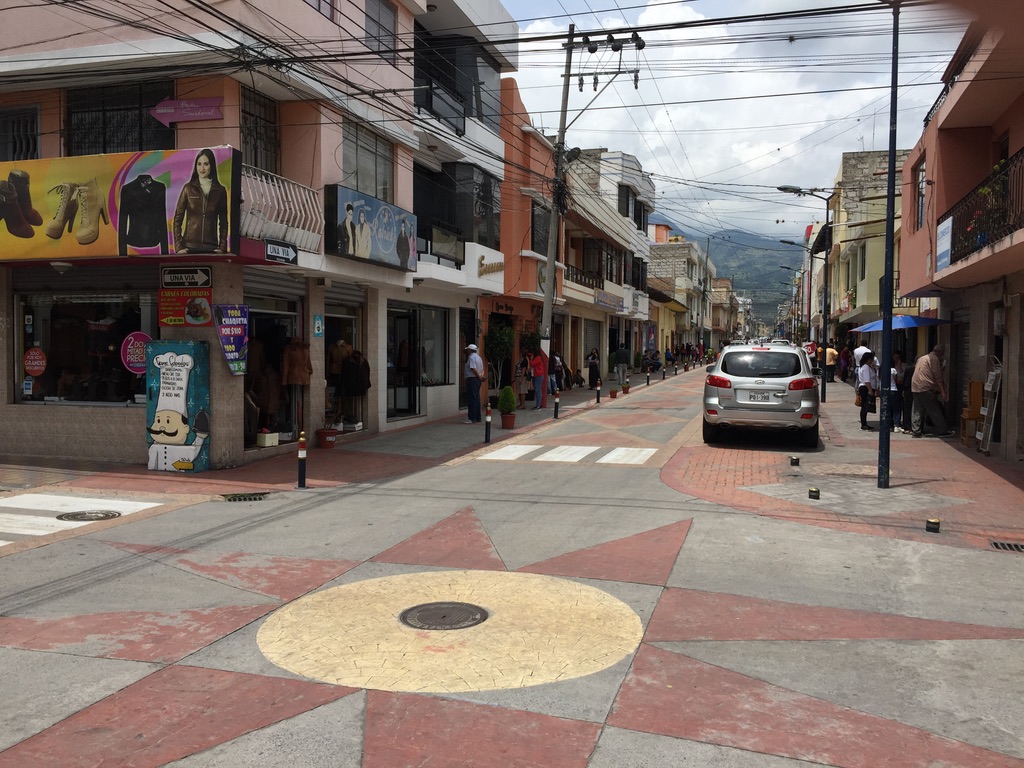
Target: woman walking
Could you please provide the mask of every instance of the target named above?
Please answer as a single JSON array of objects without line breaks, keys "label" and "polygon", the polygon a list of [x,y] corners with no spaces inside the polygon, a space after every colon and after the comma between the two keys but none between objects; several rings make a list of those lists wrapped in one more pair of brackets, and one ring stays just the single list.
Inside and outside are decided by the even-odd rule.
[{"label": "woman walking", "polygon": [[595,389],[600,375],[600,356],[597,347],[593,347],[586,359],[588,367],[588,388],[591,390]]},{"label": "woman walking", "polygon": [[878,393],[878,377],[874,365],[874,356],[872,352],[866,350],[861,357],[861,363],[857,371],[858,394],[861,400],[860,414],[861,430],[873,431],[874,427],[867,425],[867,416],[871,402]]}]

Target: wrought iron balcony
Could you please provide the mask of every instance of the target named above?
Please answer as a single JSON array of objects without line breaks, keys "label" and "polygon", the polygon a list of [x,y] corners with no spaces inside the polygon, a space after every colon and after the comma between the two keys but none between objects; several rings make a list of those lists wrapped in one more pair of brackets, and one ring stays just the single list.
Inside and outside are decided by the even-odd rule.
[{"label": "wrought iron balcony", "polygon": [[987,178],[938,220],[940,224],[948,219],[952,219],[950,263],[955,263],[980,250],[987,245],[998,241],[1024,226],[1024,150],[1020,150],[1007,160],[1001,162]]},{"label": "wrought iron balcony", "polygon": [[572,265],[567,265],[565,269],[565,279],[571,282],[588,288],[599,289],[604,289],[604,281],[602,277],[595,273],[585,271]]},{"label": "wrought iron balcony", "polygon": [[243,164],[241,178],[241,212],[240,233],[242,237],[258,240],[270,238],[286,241],[305,251],[319,252],[324,228],[324,215],[323,202],[315,190],[280,176]]}]

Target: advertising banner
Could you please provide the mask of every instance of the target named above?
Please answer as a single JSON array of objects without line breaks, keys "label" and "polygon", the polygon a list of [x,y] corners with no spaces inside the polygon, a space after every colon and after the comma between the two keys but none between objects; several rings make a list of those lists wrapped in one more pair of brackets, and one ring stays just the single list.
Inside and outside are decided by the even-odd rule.
[{"label": "advertising banner", "polygon": [[158,322],[160,326],[174,327],[189,326],[211,326],[213,318],[211,308],[212,288],[196,288],[194,289],[159,289],[158,294]]},{"label": "advertising banner", "polygon": [[241,154],[237,149],[222,147],[95,155],[0,163],[0,203],[3,207],[3,222],[0,226],[0,260],[55,260],[184,254],[237,254],[240,204]]},{"label": "advertising banner", "polygon": [[210,402],[209,367],[209,350],[206,342],[192,341],[149,341],[145,348],[147,367],[147,414],[148,470],[179,472],[198,472],[209,468]]},{"label": "advertising banner", "polygon": [[416,217],[409,212],[372,197],[338,185],[325,186],[325,252],[411,272],[417,271],[418,256],[416,246]]},{"label": "advertising banner", "polygon": [[951,215],[950,217],[939,223],[937,229],[936,260],[935,273],[950,267],[952,240],[953,219]]},{"label": "advertising banner", "polygon": [[217,332],[225,359],[232,375],[244,375],[247,371],[247,352],[249,309],[248,305],[228,304],[214,305],[214,315]]}]

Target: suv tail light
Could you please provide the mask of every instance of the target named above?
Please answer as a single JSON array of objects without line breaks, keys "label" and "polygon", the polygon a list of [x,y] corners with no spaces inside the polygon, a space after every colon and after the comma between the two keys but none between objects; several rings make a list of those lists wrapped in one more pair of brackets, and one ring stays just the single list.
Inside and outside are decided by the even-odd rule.
[{"label": "suv tail light", "polygon": [[816,378],[802,378],[800,379],[796,379],[790,382],[788,389],[792,391],[807,390],[815,389],[817,385]]},{"label": "suv tail light", "polygon": [[732,387],[730,379],[715,375],[709,375],[706,380],[706,384],[713,387],[727,389],[731,389]]}]

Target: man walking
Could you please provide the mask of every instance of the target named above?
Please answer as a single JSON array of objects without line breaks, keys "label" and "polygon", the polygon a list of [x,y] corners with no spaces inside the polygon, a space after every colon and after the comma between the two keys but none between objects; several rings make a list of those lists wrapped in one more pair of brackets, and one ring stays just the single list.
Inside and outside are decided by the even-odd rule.
[{"label": "man walking", "polygon": [[627,371],[629,363],[629,353],[626,349],[624,343],[620,343],[618,349],[615,353],[615,359],[617,379],[619,386],[625,385],[627,375]]},{"label": "man walking", "polygon": [[827,382],[835,382],[835,373],[839,354],[835,347],[834,341],[830,340],[826,346],[825,355],[825,370]]},{"label": "man walking", "polygon": [[943,376],[942,362],[945,352],[945,346],[937,343],[931,352],[919,358],[914,368],[911,386],[913,395],[912,426],[914,439],[923,437],[925,416],[931,421],[938,434],[943,437],[951,437],[954,433],[948,429],[941,404],[948,400],[948,394]]},{"label": "man walking", "polygon": [[478,347],[474,344],[468,344],[465,350],[468,354],[464,369],[464,375],[466,387],[467,407],[467,418],[464,424],[481,423],[481,384],[486,381],[482,359],[478,353]]}]

